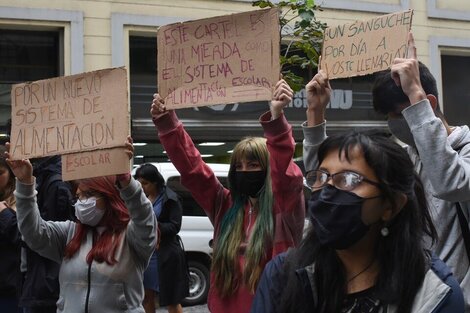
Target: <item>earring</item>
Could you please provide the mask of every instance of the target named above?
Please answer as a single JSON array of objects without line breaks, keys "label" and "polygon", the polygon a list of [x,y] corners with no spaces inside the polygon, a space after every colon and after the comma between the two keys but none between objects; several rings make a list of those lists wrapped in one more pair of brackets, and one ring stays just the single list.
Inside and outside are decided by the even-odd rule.
[{"label": "earring", "polygon": [[382,236],[385,237],[387,237],[389,235],[389,231],[388,227],[384,226],[381,230],[381,232],[380,230]]}]

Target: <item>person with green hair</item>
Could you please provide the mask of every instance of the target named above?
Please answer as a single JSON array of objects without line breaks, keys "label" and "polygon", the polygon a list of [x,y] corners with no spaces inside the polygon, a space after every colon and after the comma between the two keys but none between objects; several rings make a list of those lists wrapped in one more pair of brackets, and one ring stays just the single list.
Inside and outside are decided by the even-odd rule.
[{"label": "person with green hair", "polygon": [[303,191],[303,178],[301,170],[292,160],[295,144],[292,134],[292,128],[283,114],[283,109],[292,101],[293,91],[283,79],[276,84],[269,110],[259,118],[266,138],[248,137],[240,141],[234,148],[231,159],[229,173],[229,188],[224,188],[213,172],[204,161],[174,111],[166,109],[163,99],[155,93],[151,109],[151,115],[158,131],[159,138],[171,160],[181,175],[181,183],[190,190],[194,198],[205,211],[214,226],[214,252],[211,273],[211,284],[208,297],[208,307],[211,312],[238,313],[249,312],[256,288],[265,265],[270,259],[296,245],[301,239],[304,222],[305,210]]}]

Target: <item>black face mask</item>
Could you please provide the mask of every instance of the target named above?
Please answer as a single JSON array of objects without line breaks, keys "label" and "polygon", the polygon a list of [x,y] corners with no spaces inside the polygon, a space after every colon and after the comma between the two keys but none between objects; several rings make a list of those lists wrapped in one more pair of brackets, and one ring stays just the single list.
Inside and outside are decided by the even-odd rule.
[{"label": "black face mask", "polygon": [[313,192],[308,203],[308,208],[314,231],[322,245],[327,245],[337,250],[347,249],[365,236],[371,225],[365,225],[362,220],[362,207],[365,200],[371,198],[363,198],[351,192],[340,190],[331,185],[327,185],[321,189]]},{"label": "black face mask", "polygon": [[262,171],[235,171],[234,176],[235,180],[236,188],[241,194],[250,196],[251,197],[256,197],[264,185],[265,184],[266,172],[261,170]]}]

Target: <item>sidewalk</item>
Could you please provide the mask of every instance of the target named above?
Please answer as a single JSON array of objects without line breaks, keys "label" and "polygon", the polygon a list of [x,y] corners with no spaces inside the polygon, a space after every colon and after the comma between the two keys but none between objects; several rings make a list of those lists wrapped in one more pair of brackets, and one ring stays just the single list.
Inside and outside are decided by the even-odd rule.
[{"label": "sidewalk", "polygon": [[[207,307],[207,305],[203,304],[205,305],[200,305],[188,307],[183,307],[183,312],[186,313],[209,313],[209,311]],[[160,308],[156,310],[156,313],[165,313],[169,312],[165,309],[167,308]]]}]

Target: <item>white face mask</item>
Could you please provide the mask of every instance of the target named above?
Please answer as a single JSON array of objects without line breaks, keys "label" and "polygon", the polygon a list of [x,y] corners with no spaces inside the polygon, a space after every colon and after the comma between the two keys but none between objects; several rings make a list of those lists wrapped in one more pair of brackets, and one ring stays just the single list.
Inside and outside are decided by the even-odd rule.
[{"label": "white face mask", "polygon": [[410,129],[408,124],[404,118],[394,118],[392,119],[388,119],[388,125],[391,132],[395,137],[404,143],[410,146],[415,147],[416,147],[413,136]]},{"label": "white face mask", "polygon": [[75,214],[78,220],[83,224],[91,226],[95,226],[99,223],[103,216],[105,212],[103,209],[98,209],[96,206],[97,197],[91,197],[83,201],[78,200],[75,204]]}]

